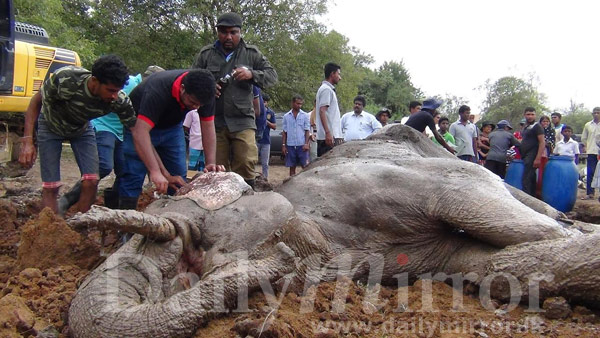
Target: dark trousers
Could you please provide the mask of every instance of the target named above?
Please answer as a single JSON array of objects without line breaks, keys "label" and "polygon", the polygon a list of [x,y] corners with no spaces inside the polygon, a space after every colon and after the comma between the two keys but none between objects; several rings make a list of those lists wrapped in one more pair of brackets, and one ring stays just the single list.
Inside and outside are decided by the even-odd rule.
[{"label": "dark trousers", "polygon": [[598,163],[598,155],[591,154],[587,154],[587,176],[586,189],[587,195],[593,195],[594,193],[594,188],[591,187],[591,183],[593,179],[597,163]]},{"label": "dark trousers", "polygon": [[317,156],[320,157],[326,153],[334,147],[332,147],[328,146],[325,141],[326,140],[317,140]]},{"label": "dark trousers", "polygon": [[484,166],[487,169],[491,171],[495,174],[499,176],[503,179],[505,178],[506,170],[506,162],[502,162],[493,160],[486,160]]},{"label": "dark trousers", "polygon": [[474,156],[470,155],[460,155],[456,157],[460,158],[459,159],[471,162],[474,162]]},{"label": "dark trousers", "polygon": [[317,156],[320,157],[329,151],[334,147],[343,143],[343,139],[341,138],[336,138],[335,140],[334,138],[334,143],[333,147],[331,147],[327,145],[325,140],[317,140]]},{"label": "dark trousers", "polygon": [[523,191],[532,196],[536,198],[536,168],[533,168],[533,163],[537,154],[537,147],[534,151],[529,152],[531,153],[526,154],[522,154],[523,158],[524,166],[523,178],[522,179]]}]

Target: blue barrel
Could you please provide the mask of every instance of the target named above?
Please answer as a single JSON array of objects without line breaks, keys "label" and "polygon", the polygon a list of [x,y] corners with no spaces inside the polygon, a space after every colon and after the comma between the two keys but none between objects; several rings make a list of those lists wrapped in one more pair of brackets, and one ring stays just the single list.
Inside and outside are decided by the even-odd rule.
[{"label": "blue barrel", "polygon": [[551,156],[545,167],[543,175],[542,192],[542,200],[561,212],[568,212],[572,210],[576,201],[577,196],[578,176],[578,170],[572,158],[568,156]]},{"label": "blue barrel", "polygon": [[524,163],[521,159],[512,160],[507,169],[506,175],[504,181],[514,187],[518,189],[523,190],[522,181],[524,170]]}]

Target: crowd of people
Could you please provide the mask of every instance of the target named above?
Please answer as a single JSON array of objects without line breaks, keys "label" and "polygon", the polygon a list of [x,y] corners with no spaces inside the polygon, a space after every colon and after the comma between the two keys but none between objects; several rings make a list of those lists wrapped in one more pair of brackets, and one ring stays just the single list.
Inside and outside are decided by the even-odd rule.
[{"label": "crowd of people", "polygon": [[[114,55],[103,56],[95,61],[90,71],[81,67],[69,66],[57,70],[45,80],[39,92],[34,95],[27,110],[19,160],[22,165],[32,167],[39,150],[42,181],[42,205],[62,215],[74,203],[82,213],[87,211],[95,200],[99,180],[114,170],[116,178],[113,186],[104,191],[105,205],[111,208],[136,209],[146,175],[159,193],[172,193],[185,184],[188,170],[209,172],[230,170],[237,173],[253,188],[257,177],[268,180],[270,145],[270,131],[277,128],[275,114],[269,107],[270,97],[262,91],[277,83],[277,73],[257,47],[245,43],[241,36],[243,20],[237,13],[225,13],[216,20],[217,40],[201,49],[190,69],[166,70],[153,64],[142,74],[130,76],[122,59]],[[546,159],[553,153],[577,158],[580,149],[572,138],[572,128],[560,124],[560,114],[552,114],[552,121],[544,115],[538,123],[534,108],[526,108],[520,130],[514,133],[509,121],[484,122],[479,129],[474,125],[470,108],[465,105],[459,108],[459,119],[453,122],[440,115],[437,109],[443,102],[434,99],[409,102],[410,115],[400,122],[432,137],[433,141],[461,159],[481,164],[501,177],[505,175],[508,152],[522,158],[526,166],[523,182],[526,192],[535,195],[535,168],[542,170]],[[282,150],[290,175],[295,175],[297,165],[303,168],[341,143],[361,140],[390,123],[392,111],[382,107],[375,116],[364,110],[367,100],[360,94],[353,99],[353,111],[341,114],[335,89],[341,78],[341,66],[329,62],[324,67],[324,79],[317,91],[313,111],[308,113],[301,110],[305,100],[297,94],[291,98],[291,109],[283,115]],[[600,108],[594,108],[593,120],[584,127],[583,142],[587,142],[588,198],[593,198],[594,188],[600,186],[600,174],[595,175],[598,150],[595,137],[600,133]],[[58,200],[60,182],[60,157],[64,140],[70,142],[82,179]],[[257,161],[262,166],[260,177],[255,170]]]}]

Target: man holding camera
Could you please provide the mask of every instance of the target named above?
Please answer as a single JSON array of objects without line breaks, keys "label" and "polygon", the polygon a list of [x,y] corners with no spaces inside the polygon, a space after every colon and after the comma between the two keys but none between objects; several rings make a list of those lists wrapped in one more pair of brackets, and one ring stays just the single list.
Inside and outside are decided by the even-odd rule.
[{"label": "man holding camera", "polygon": [[[255,177],[255,164],[257,160],[257,148],[255,140],[255,113],[253,109],[253,84],[263,89],[275,84],[277,80],[277,74],[269,62],[255,46],[245,44],[241,36],[242,19],[237,13],[225,13],[219,17],[217,22],[218,40],[213,44],[204,47],[196,57],[193,68],[200,68],[209,70],[217,80],[224,79],[217,82],[217,95],[215,117],[215,122],[217,142],[217,150],[216,159],[217,163],[242,176],[249,185],[253,186]],[[227,74],[231,74],[229,78],[224,78]]]}]

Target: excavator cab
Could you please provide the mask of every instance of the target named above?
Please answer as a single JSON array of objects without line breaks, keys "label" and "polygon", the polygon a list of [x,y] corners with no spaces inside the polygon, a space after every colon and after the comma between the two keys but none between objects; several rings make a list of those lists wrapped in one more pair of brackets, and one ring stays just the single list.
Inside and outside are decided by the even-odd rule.
[{"label": "excavator cab", "polygon": [[14,73],[15,45],[15,26],[13,5],[11,0],[0,0],[0,81],[0,95],[8,95],[12,94],[12,89]]}]

